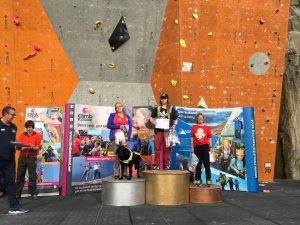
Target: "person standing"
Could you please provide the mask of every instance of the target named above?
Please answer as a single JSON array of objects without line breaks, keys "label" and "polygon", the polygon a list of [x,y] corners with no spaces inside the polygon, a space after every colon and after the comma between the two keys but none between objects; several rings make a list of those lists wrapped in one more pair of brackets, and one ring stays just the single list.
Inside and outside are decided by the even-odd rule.
[{"label": "person standing", "polygon": [[126,140],[122,141],[126,142],[130,141],[132,129],[132,120],[130,116],[125,113],[123,104],[119,102],[118,101],[115,105],[115,113],[111,113],[108,119],[107,126],[108,129],[110,129],[110,133],[109,138],[112,143],[112,148],[115,154],[114,167],[114,178],[118,179],[120,176],[120,163],[116,153],[117,146],[121,143],[116,143],[116,136],[115,136],[117,132],[123,132]]},{"label": "person standing", "polygon": [[100,166],[99,162],[96,162],[93,166],[94,171],[93,180],[98,179],[102,178],[101,177],[101,173],[100,169],[101,165]]},{"label": "person standing", "polygon": [[7,194],[10,206],[8,213],[11,214],[20,214],[30,212],[26,209],[23,209],[18,200],[16,196],[15,173],[15,147],[11,142],[16,140],[17,127],[12,122],[16,115],[15,109],[10,106],[5,106],[2,110],[2,117],[0,120],[0,169],[4,176],[5,181],[6,185],[5,186],[7,190]]},{"label": "person standing", "polygon": [[241,132],[243,128],[243,123],[237,116],[234,121],[234,129],[235,131],[234,135],[237,139],[241,139]]},{"label": "person standing", "polygon": [[212,184],[211,178],[210,161],[209,151],[212,150],[212,143],[211,141],[212,133],[209,127],[205,125],[204,124],[204,116],[202,113],[198,113],[195,117],[196,125],[192,125],[190,136],[191,134],[191,153],[195,153],[199,161],[196,167],[195,180],[196,178],[196,185],[199,186],[202,184],[201,174],[201,170],[202,164],[202,162],[205,168],[206,178],[206,182],[207,186]]},{"label": "person standing", "polygon": [[234,183],[236,192],[237,191],[239,191],[239,182],[237,178],[234,178]]},{"label": "person standing", "polygon": [[[178,122],[178,113],[174,106],[170,106],[169,101],[169,96],[166,94],[162,94],[160,97],[160,104],[156,107],[153,110],[151,114],[150,121],[155,126],[154,133],[155,131],[154,144],[155,155],[154,162],[155,169],[161,168],[168,169],[169,169],[171,148],[170,147],[166,147],[166,136],[168,132],[169,128],[175,129]],[[168,119],[168,127],[166,127],[166,129],[157,128],[157,119]],[[160,154],[162,150],[163,147],[164,156],[163,154],[164,161],[164,165],[163,166],[159,166],[160,158]]]},{"label": "person standing", "polygon": [[25,131],[18,139],[22,144],[29,146],[27,147],[23,147],[20,149],[20,156],[18,162],[18,167],[16,185],[16,190],[17,198],[21,200],[22,191],[24,186],[26,170],[28,170],[29,178],[28,187],[28,191],[31,195],[34,200],[38,200],[36,182],[37,178],[36,173],[37,161],[37,157],[38,153],[41,148],[42,137],[41,134],[34,131],[35,125],[31,119],[25,122],[26,133]]}]

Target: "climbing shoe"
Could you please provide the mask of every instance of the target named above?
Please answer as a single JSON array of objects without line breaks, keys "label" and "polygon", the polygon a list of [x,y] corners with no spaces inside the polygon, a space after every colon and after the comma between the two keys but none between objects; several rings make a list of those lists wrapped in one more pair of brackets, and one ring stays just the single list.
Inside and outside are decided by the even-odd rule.
[{"label": "climbing shoe", "polygon": [[201,180],[196,180],[196,186],[201,186],[202,182]]},{"label": "climbing shoe", "polygon": [[208,186],[212,185],[212,181],[211,180],[207,180],[206,182],[207,186]]}]

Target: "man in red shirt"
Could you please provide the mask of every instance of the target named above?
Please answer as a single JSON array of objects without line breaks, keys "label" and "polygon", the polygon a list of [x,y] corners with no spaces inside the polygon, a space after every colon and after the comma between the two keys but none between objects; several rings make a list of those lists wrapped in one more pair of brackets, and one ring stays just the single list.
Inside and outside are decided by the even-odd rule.
[{"label": "man in red shirt", "polygon": [[32,120],[28,120],[25,124],[26,131],[19,138],[19,142],[25,145],[28,145],[28,147],[22,147],[20,150],[20,155],[18,163],[18,168],[16,184],[16,194],[20,200],[25,180],[26,171],[28,168],[29,178],[28,187],[28,191],[32,196],[33,200],[37,200],[36,175],[36,166],[38,152],[41,147],[41,142],[42,138],[40,134],[34,131],[35,124]]},{"label": "man in red shirt", "polygon": [[74,134],[73,144],[73,148],[72,155],[73,157],[77,157],[81,155],[81,153],[79,149],[79,146],[81,143],[80,135],[77,133]]}]

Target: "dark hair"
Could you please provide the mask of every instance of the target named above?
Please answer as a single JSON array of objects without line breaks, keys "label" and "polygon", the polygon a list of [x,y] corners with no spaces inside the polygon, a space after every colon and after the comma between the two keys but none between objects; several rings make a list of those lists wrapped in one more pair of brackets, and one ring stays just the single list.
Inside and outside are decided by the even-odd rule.
[{"label": "dark hair", "polygon": [[197,124],[197,120],[199,116],[200,116],[204,117],[202,118],[205,119],[205,116],[201,113],[197,113],[195,116],[195,120]]},{"label": "dark hair", "polygon": [[16,109],[10,106],[5,106],[2,110],[2,116],[6,116],[4,115],[9,114],[10,110],[16,111],[14,110]]},{"label": "dark hair", "polygon": [[34,128],[35,127],[35,123],[31,120],[27,120],[25,123],[25,128],[31,127]]}]

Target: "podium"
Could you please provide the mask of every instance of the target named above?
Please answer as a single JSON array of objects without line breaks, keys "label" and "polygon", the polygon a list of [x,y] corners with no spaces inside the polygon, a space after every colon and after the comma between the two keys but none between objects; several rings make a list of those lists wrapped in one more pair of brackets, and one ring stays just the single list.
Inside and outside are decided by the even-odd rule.
[{"label": "podium", "polygon": [[202,203],[207,204],[218,203],[222,202],[222,191],[220,186],[213,185],[209,186],[211,187],[203,186],[198,187],[194,185],[191,185],[189,190],[190,202],[191,203]]},{"label": "podium", "polygon": [[110,178],[111,179],[103,180],[102,200],[104,205],[119,206],[133,206],[138,205],[145,204],[145,179],[141,179],[133,178],[130,180],[125,179],[121,180]]},{"label": "podium", "polygon": [[189,204],[189,172],[180,170],[150,170],[142,172],[146,182],[146,203],[154,205],[174,205]]}]

